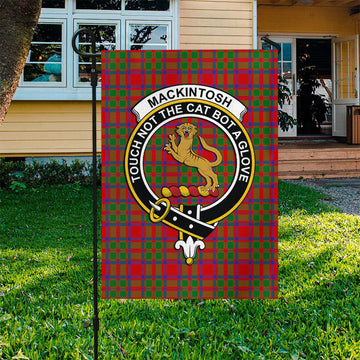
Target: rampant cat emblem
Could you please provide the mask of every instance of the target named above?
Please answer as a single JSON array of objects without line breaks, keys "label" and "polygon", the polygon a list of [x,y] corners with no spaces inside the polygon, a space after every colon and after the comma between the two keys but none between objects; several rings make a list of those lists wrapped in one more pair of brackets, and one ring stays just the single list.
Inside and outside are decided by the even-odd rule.
[{"label": "rampant cat emblem", "polygon": [[[250,138],[241,122],[247,109],[239,100],[222,90],[203,85],[191,84],[184,84],[163,88],[148,95],[136,104],[132,110],[136,117],[138,123],[128,140],[125,156],[124,167],[129,189],[138,203],[149,216],[151,223],[162,223],[178,231],[178,240],[173,246],[178,250],[182,249],[186,264],[192,265],[197,255],[197,251],[205,249],[205,240],[215,229],[219,222],[230,214],[241,204],[249,190],[254,176],[255,166],[255,153]],[[197,126],[184,119],[195,118],[207,122],[209,127],[221,133],[233,155],[232,180],[218,192],[219,180],[214,168],[226,161],[229,151],[221,153],[218,149],[208,144],[203,137],[199,136]],[[174,180],[168,181],[167,168],[165,157],[192,168],[196,168],[200,176],[204,178],[205,184],[196,188],[187,177],[178,177],[176,165],[170,176],[180,183],[173,184]],[[152,182],[153,176],[146,177],[146,169],[144,165],[145,153],[149,147],[159,166],[164,163],[161,192]],[[214,154],[214,161],[210,161],[193,150],[194,139],[197,135],[202,148]],[[168,137],[169,143],[162,147],[166,139],[160,139],[160,146],[150,142],[158,131]],[[175,134],[171,134],[175,126],[179,141]],[[228,170],[221,169],[221,176]],[[177,126],[180,119],[184,122]],[[164,154],[165,149],[171,156]],[[169,124],[169,133],[165,128]]]},{"label": "rampant cat emblem", "polygon": [[176,132],[180,137],[180,141],[177,145],[175,135],[169,135],[170,144],[165,145],[165,150],[177,161],[185,165],[197,168],[199,174],[205,178],[206,183],[203,187],[203,191],[209,190],[214,191],[219,185],[217,176],[212,169],[222,163],[222,156],[219,150],[207,144],[204,138],[198,135],[201,144],[204,149],[211,152],[216,155],[216,160],[212,162],[197,154],[192,149],[194,137],[197,135],[197,128],[194,124],[186,123],[177,126]]}]

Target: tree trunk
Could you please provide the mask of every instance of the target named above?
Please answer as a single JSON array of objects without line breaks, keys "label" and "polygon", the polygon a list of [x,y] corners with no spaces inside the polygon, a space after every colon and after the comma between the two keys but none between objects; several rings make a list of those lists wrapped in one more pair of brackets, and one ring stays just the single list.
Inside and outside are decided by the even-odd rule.
[{"label": "tree trunk", "polygon": [[12,98],[15,93],[19,80],[29,52],[31,42],[35,28],[37,24],[41,9],[41,0],[0,0],[0,125],[4,119]]}]

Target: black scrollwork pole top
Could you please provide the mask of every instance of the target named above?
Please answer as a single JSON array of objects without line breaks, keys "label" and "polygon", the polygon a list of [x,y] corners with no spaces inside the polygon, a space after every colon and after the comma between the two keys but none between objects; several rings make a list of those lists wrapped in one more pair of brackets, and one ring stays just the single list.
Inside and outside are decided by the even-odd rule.
[{"label": "black scrollwork pole top", "polygon": [[[95,57],[99,57],[101,56],[101,52],[96,53],[96,42],[95,35],[90,29],[82,28],[76,31],[73,36],[72,41],[72,45],[73,49],[78,55],[82,56]],[[92,52],[90,53],[84,52],[82,51],[77,47],[76,40],[81,34],[87,34],[89,37],[91,42],[91,46]]]}]

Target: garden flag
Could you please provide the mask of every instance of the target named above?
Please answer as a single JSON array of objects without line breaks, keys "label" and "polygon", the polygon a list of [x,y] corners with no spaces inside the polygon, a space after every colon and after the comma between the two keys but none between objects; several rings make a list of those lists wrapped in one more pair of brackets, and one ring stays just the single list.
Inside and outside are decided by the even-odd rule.
[{"label": "garden flag", "polygon": [[277,298],[277,290],[277,55],[276,51],[112,51],[102,53],[102,298]]}]

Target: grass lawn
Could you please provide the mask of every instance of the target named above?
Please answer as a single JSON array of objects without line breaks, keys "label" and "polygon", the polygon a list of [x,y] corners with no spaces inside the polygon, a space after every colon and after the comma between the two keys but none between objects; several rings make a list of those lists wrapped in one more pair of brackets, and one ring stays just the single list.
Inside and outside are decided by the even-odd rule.
[{"label": "grass lawn", "polygon": [[[99,305],[101,325],[99,359],[293,359],[360,359],[360,217],[347,215],[321,204],[322,194],[309,189],[280,182],[279,227],[279,279],[280,291],[279,300],[193,300],[189,301],[145,300],[132,301],[100,300]],[[83,320],[92,318],[92,304],[91,189],[72,186],[61,186],[18,192],[0,191],[0,359],[92,359],[92,329],[82,327]]]}]

